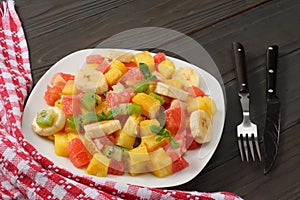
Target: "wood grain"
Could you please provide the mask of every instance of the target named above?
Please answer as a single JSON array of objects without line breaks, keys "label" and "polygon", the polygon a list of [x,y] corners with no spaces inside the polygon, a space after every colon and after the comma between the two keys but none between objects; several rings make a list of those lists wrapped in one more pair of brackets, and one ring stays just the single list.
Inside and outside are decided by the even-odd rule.
[{"label": "wood grain", "polygon": [[139,3],[135,1],[98,1],[94,0],[84,1],[45,1],[31,0],[29,1],[17,1],[16,6],[24,25],[29,47],[31,52],[31,60],[34,82],[36,83],[40,77],[44,74],[47,69],[60,59],[71,52],[81,49],[95,47],[98,43],[111,36],[120,32],[134,28],[141,27],[159,27],[170,28],[185,33],[193,32],[215,22],[241,12],[264,2],[251,0],[247,1],[217,1],[219,0],[197,2],[193,1],[145,1]]}]

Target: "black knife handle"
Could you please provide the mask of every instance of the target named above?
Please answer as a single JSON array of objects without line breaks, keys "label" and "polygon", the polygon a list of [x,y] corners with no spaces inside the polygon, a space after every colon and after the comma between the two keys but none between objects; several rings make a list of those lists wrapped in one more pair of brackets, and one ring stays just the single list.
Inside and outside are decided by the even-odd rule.
[{"label": "black knife handle", "polygon": [[277,45],[273,45],[268,47],[266,55],[266,60],[267,72],[266,70],[267,76],[267,98],[269,99],[273,97],[276,97],[276,83],[277,71],[278,55],[278,51],[279,47]]},{"label": "black knife handle", "polygon": [[248,87],[247,75],[246,68],[245,56],[245,52],[244,48],[242,44],[237,42],[233,42],[232,45],[234,60],[235,64],[235,68],[237,79],[239,92],[242,93],[247,93],[249,92]]}]

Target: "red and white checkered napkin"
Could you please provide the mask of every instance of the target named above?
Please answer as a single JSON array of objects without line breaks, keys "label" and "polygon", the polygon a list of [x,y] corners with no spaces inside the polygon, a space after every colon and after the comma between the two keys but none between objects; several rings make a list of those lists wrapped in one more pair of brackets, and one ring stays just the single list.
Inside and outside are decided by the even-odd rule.
[{"label": "red and white checkered napkin", "polygon": [[21,131],[21,118],[24,105],[24,101],[31,87],[32,82],[27,45],[18,15],[15,11],[13,0],[8,0],[1,4],[0,27],[0,113],[0,198],[3,199],[213,199],[236,200],[241,198],[231,193],[223,192],[209,193],[166,190],[131,185],[108,181],[99,178],[95,179],[73,175],[72,173],[55,165],[49,160],[38,153],[34,147],[25,140]]}]

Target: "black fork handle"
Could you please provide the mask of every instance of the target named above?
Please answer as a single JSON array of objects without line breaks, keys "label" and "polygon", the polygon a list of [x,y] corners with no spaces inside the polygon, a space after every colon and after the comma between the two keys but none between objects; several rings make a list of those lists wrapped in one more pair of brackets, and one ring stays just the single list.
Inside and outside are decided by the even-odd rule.
[{"label": "black fork handle", "polygon": [[238,84],[238,88],[240,93],[249,93],[246,68],[245,56],[245,52],[244,48],[242,44],[237,42],[233,42],[232,45],[233,54],[234,58],[236,75]]}]

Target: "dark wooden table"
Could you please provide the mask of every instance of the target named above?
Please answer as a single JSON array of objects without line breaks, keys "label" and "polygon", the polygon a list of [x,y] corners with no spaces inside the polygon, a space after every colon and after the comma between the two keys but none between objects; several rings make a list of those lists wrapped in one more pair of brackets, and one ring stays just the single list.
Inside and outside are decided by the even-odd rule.
[{"label": "dark wooden table", "polygon": [[[219,68],[225,87],[227,99],[227,110],[226,121],[222,137],[218,147],[211,160],[200,174],[189,183],[172,188],[193,191],[231,191],[246,199],[300,199],[300,150],[299,146],[300,116],[300,0],[292,0],[273,1],[267,0],[238,0],[166,1],[135,1],[123,0],[117,1],[83,0],[16,0],[16,7],[22,21],[29,45],[32,71],[34,83],[57,61],[72,52],[87,48],[94,48],[97,44],[113,35],[133,28],[144,27],[160,27],[173,29],[189,36],[205,47]],[[260,139],[263,131],[266,111],[265,100],[265,51],[268,45],[276,44],[280,46],[278,77],[278,94],[282,103],[282,123],[279,152],[276,162],[271,172],[267,175],[263,175],[263,164],[259,162],[241,162],[237,145],[236,130],[236,125],[241,122],[241,110],[237,94],[236,79],[231,52],[231,45],[232,41],[239,41],[244,44],[247,54],[247,67],[251,96],[251,112],[253,122],[259,126]]]}]

